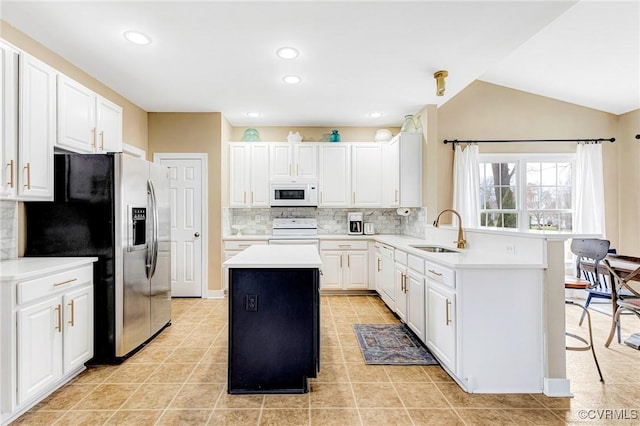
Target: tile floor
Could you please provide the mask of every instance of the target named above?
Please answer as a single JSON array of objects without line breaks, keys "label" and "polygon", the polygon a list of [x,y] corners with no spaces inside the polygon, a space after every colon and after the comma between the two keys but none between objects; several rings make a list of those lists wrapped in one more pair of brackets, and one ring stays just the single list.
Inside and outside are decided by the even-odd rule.
[{"label": "tile floor", "polygon": [[[231,396],[226,393],[227,329],[227,300],[175,299],[173,303],[173,324],[141,351],[121,365],[92,367],[18,419],[14,424],[35,425],[205,425],[463,425],[586,424],[595,425],[619,423],[638,424],[639,420],[630,418],[640,411],[640,352],[623,345],[613,344],[610,350],[599,344],[597,350],[607,384],[600,384],[590,352],[568,352],[568,367],[575,398],[549,398],[539,394],[480,395],[464,393],[439,366],[368,366],[364,364],[352,328],[353,323],[397,322],[378,297],[370,296],[328,296],[322,298],[322,362],[319,377],[311,381],[311,392],[300,395],[263,395]],[[593,313],[596,342],[604,342],[610,322],[609,316]],[[624,335],[640,331],[640,323],[634,318],[626,318]],[[570,328],[576,329],[577,311],[569,311],[567,319]],[[610,410],[612,411],[586,411],[591,418],[580,420],[581,410]],[[617,415],[627,416],[627,420],[602,420]]]}]

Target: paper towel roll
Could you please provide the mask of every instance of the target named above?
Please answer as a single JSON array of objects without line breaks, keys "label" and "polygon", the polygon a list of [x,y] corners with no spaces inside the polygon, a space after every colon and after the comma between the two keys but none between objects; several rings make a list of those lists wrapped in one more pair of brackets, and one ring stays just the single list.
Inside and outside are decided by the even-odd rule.
[{"label": "paper towel roll", "polygon": [[397,214],[401,216],[409,216],[411,212],[411,209],[407,208],[397,208]]}]

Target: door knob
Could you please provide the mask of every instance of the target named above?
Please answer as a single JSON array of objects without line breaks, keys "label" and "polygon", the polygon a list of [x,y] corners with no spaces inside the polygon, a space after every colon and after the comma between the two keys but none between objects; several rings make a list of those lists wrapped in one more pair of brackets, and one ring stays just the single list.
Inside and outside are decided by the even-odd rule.
[{"label": "door knob", "polygon": [[194,235],[196,238],[200,236],[200,233],[198,232],[197,231]]}]

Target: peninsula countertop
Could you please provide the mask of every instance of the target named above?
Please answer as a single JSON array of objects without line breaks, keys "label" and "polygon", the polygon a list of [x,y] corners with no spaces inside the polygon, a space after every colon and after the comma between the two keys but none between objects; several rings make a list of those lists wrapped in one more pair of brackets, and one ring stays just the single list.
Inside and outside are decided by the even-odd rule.
[{"label": "peninsula countertop", "polygon": [[319,268],[323,265],[318,252],[315,246],[285,245],[253,245],[223,263],[224,268]]}]

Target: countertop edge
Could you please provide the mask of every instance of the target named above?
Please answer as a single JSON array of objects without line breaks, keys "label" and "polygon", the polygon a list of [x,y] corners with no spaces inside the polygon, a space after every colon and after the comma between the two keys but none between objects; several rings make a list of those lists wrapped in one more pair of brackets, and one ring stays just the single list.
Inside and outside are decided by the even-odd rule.
[{"label": "countertop edge", "polygon": [[20,258],[0,261],[0,281],[15,281],[28,279],[39,276],[57,272],[63,270],[90,264],[97,261],[98,257],[24,257]]}]

